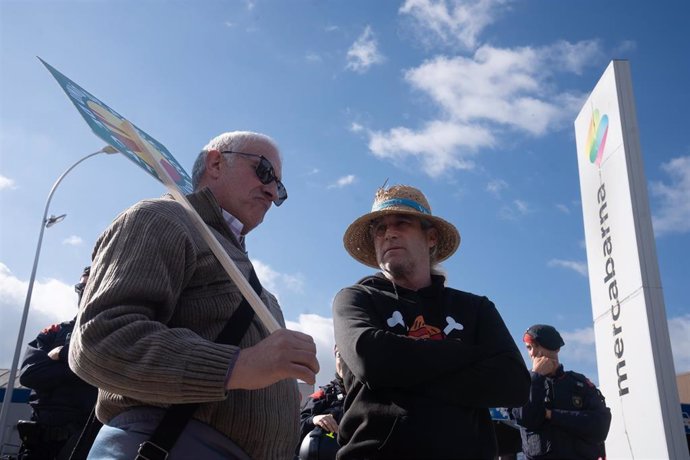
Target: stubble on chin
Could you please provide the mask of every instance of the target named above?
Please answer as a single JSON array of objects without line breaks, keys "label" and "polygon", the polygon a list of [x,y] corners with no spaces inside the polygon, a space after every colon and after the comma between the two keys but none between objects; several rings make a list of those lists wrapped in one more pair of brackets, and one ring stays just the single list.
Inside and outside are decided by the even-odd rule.
[{"label": "stubble on chin", "polygon": [[409,267],[405,264],[401,262],[391,261],[387,261],[379,264],[379,266],[389,279],[393,280],[396,279],[402,279],[406,277],[409,272]]}]

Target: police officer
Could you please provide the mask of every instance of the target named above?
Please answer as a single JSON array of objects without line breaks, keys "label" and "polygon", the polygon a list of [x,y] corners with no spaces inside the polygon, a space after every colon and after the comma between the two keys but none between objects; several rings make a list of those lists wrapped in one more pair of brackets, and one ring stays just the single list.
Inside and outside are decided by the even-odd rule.
[{"label": "police officer", "polygon": [[520,408],[513,408],[512,413],[520,428],[524,455],[529,459],[596,459],[605,457],[604,444],[611,421],[611,413],[598,389],[584,375],[571,371],[565,371],[559,362],[558,353],[564,342],[561,336],[553,326],[538,324],[530,327],[522,337],[532,362],[530,399],[527,404]]},{"label": "police officer", "polygon": [[[20,380],[21,384],[32,389],[30,401],[33,411],[32,422],[20,422],[18,427],[23,444],[20,454],[21,460],[60,460],[68,458],[96,401],[97,389],[86,383],[74,374],[68,366],[68,354],[70,339],[75,324],[74,320],[52,325],[43,330],[35,339],[29,343],[21,369]],[[75,289],[80,301],[91,269],[86,266]]]},{"label": "police officer", "polygon": [[345,397],[345,390],[342,377],[344,364],[336,345],[334,349],[336,374],[334,379],[328,384],[309,396],[300,414],[301,431],[300,442],[298,453],[300,460],[326,460],[335,459],[335,455],[339,447],[336,440],[339,424],[343,414],[343,405]]}]

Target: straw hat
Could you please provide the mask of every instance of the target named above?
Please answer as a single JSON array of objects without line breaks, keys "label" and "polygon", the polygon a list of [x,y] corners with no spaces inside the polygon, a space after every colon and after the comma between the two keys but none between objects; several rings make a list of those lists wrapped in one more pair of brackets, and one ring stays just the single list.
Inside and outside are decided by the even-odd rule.
[{"label": "straw hat", "polygon": [[457,249],[460,243],[460,235],[456,227],[443,219],[432,215],[430,205],[421,191],[413,187],[404,185],[397,185],[387,188],[378,188],[371,211],[354,221],[345,232],[343,240],[345,248],[351,256],[363,264],[375,268],[379,268],[376,258],[374,244],[370,234],[370,225],[373,220],[389,214],[407,214],[421,218],[429,222],[437,229],[438,235],[436,258],[436,262],[440,262],[451,256]]}]

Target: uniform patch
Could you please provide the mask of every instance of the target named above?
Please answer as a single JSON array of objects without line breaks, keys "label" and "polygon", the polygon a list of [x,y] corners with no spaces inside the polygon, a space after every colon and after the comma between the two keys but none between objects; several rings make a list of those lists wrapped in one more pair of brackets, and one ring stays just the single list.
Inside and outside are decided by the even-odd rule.
[{"label": "uniform patch", "polygon": [[581,409],[583,406],[583,398],[580,396],[576,396],[575,394],[572,398],[572,402],[574,407],[578,409]]},{"label": "uniform patch", "polygon": [[326,395],[323,389],[320,389],[318,390],[309,396],[311,398],[315,400],[318,400],[322,398]]}]

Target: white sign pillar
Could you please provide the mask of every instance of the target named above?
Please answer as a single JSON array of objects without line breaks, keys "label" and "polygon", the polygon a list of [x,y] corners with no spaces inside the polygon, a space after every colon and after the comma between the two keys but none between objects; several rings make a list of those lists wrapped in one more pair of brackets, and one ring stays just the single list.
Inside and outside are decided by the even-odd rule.
[{"label": "white sign pillar", "polygon": [[639,142],[639,136],[628,61],[612,61],[584,105],[574,124],[576,139],[597,359],[600,387],[614,416],[606,443],[608,459],[689,458],[682,421],[664,303]]}]

